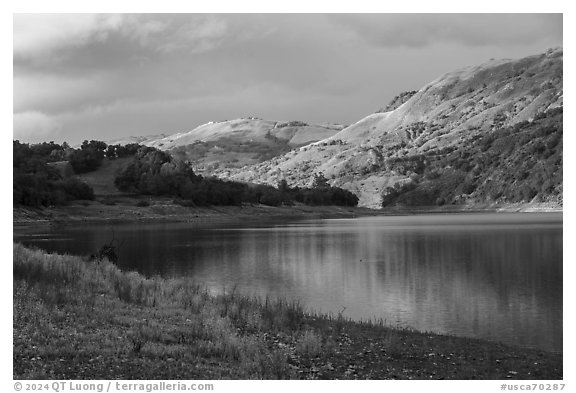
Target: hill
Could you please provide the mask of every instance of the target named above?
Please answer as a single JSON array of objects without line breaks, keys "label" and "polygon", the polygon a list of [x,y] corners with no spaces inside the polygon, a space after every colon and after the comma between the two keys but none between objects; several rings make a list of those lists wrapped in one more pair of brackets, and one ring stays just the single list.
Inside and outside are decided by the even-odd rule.
[{"label": "hill", "polygon": [[132,136],[124,137],[106,141],[107,144],[112,145],[118,144],[122,145],[126,145],[134,143],[144,144],[155,141],[155,140],[167,137],[169,135],[163,134],[153,134],[155,135],[139,136]]},{"label": "hill", "polygon": [[299,121],[273,121],[251,117],[239,119],[211,122],[201,125],[189,131],[168,135],[163,134],[145,137],[130,137],[107,142],[111,144],[120,144],[137,143],[167,151],[179,159],[190,162],[197,173],[210,174],[214,171],[229,168],[238,168],[259,163],[288,152],[295,148],[330,137],[342,130],[346,126],[335,124],[309,124]]},{"label": "hill", "polygon": [[470,204],[522,202],[546,202],[555,205],[562,205],[563,197],[562,155],[563,145],[563,108],[555,108],[537,116],[532,122],[525,121],[500,129],[496,132],[474,137],[465,145],[460,148],[449,147],[437,152],[431,152],[388,161],[389,169],[404,173],[413,173],[409,181],[386,190],[383,196],[383,206],[421,206],[455,204]]},{"label": "hill", "polygon": [[[484,64],[454,71],[443,75],[417,91],[400,94],[381,112],[371,114],[322,141],[315,142],[264,162],[238,169],[225,168],[218,171],[219,176],[238,180],[276,184],[281,179],[287,180],[290,185],[307,185],[316,173],[322,173],[332,184],[352,191],[360,197],[360,205],[378,208],[382,205],[382,195],[397,184],[413,183],[414,177],[420,175],[417,171],[401,169],[394,165],[397,160],[420,156],[424,154],[438,156],[447,152],[464,155],[471,161],[486,151],[469,149],[474,140],[487,135],[498,136],[500,132],[523,122],[531,123],[547,112],[563,106],[563,49],[551,49],[545,53],[516,60],[492,60]],[[559,167],[551,167],[548,174],[561,183],[549,187],[555,191],[538,191],[538,201],[557,201],[558,190],[561,185],[562,144],[555,144],[553,153],[559,160]],[[527,202],[528,193],[522,198],[491,194],[481,188],[472,199],[466,198],[454,203],[494,203]],[[486,167],[484,176],[488,178],[502,176],[515,170],[502,164],[498,168]],[[518,162],[530,160],[532,152],[515,144],[514,151]],[[562,127],[555,127],[555,132],[562,139]],[[549,122],[563,122],[560,114]],[[520,179],[514,186],[522,188],[524,179]]]}]

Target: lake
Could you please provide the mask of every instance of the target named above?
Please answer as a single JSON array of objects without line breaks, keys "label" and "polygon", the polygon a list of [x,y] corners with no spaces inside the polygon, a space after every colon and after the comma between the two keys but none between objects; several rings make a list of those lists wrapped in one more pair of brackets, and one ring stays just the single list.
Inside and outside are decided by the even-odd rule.
[{"label": "lake", "polygon": [[14,240],[55,252],[77,254],[91,254],[113,238],[121,244],[119,266],[125,270],[135,270],[147,276],[189,277],[216,292],[234,289],[243,293],[299,300],[307,309],[363,320],[383,320],[386,324],[454,335],[483,338],[517,345],[562,351],[563,291],[562,213],[482,213],[478,214],[442,214],[399,216],[380,216],[349,219],[283,220],[269,219],[230,224],[190,223],[168,223],[64,226],[60,227],[14,227]]}]

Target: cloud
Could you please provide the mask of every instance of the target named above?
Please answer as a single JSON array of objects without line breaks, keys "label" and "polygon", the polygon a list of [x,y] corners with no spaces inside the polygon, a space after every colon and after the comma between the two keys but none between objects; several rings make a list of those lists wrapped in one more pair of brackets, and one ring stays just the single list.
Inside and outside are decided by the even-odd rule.
[{"label": "cloud", "polygon": [[518,57],[538,53],[562,39],[562,15],[514,14],[499,15],[407,14],[125,14],[121,15],[15,15],[13,112],[18,114],[15,129],[38,133],[61,126],[56,135],[65,138],[95,138],[99,135],[154,133],[154,129],[166,132],[212,120],[225,119],[253,114],[263,117],[286,119],[294,117],[309,121],[329,121],[352,122],[400,91],[418,88],[443,73],[456,68],[480,63],[491,57]]},{"label": "cloud", "polygon": [[333,22],[343,28],[351,31],[371,44],[386,47],[420,47],[432,45],[436,43],[457,43],[470,46],[514,44],[529,44],[547,38],[562,41],[562,14],[350,14],[330,16]]},{"label": "cloud", "polygon": [[64,111],[108,98],[116,94],[109,84],[108,74],[100,74],[86,75],[77,77],[34,74],[32,75],[14,76],[13,83],[14,88],[13,95],[13,112],[39,111],[43,113],[51,113]]},{"label": "cloud", "polygon": [[133,40],[143,46],[148,45],[153,37],[163,34],[169,26],[169,22],[156,19],[142,20],[136,16],[132,15],[126,18],[126,22],[123,28],[125,34]]},{"label": "cloud", "polygon": [[40,140],[47,135],[54,134],[60,131],[61,125],[54,119],[41,112],[35,111],[26,111],[28,112],[15,113],[13,119],[13,135],[14,139],[20,139],[28,141]]},{"label": "cloud", "polygon": [[185,50],[189,53],[197,53],[209,50],[217,46],[219,42],[227,36],[228,26],[225,19],[216,15],[191,14],[184,17],[177,15],[129,15],[125,18],[121,33],[136,42],[142,47],[165,53],[170,53],[181,50]]},{"label": "cloud", "polygon": [[242,26],[236,26],[234,32],[229,32],[228,17],[208,14],[14,14],[14,36],[13,45],[14,63],[24,68],[39,70],[46,69],[57,65],[69,70],[76,65],[95,68],[101,66],[125,65],[129,59],[140,58],[142,59],[169,54],[191,54],[202,53],[213,49],[228,39],[236,39],[242,35]]},{"label": "cloud", "polygon": [[117,30],[122,24],[123,15],[111,14],[14,14],[14,29],[13,48],[15,56],[30,58],[47,55],[62,48],[79,46],[91,41],[103,41],[111,31]]},{"label": "cloud", "polygon": [[224,20],[215,18],[207,18],[193,23],[188,23],[181,26],[177,29],[172,41],[165,45],[162,49],[169,52],[182,48],[191,47],[194,52],[203,52],[211,49],[217,46],[222,39],[226,36],[227,30],[227,25]]}]

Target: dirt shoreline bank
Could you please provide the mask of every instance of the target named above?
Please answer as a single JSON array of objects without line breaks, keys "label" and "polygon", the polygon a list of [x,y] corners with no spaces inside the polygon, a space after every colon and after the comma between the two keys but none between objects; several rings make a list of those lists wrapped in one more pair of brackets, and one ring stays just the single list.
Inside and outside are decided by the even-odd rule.
[{"label": "dirt shoreline bank", "polygon": [[136,207],[128,205],[104,206],[96,206],[69,206],[62,208],[32,209],[13,208],[13,222],[14,226],[35,224],[60,225],[82,223],[113,223],[117,224],[139,222],[201,222],[236,221],[269,218],[287,219],[308,218],[352,218],[362,216],[383,214],[369,209],[357,208],[346,208],[333,206],[321,207],[299,206],[291,207],[247,206],[238,207],[234,206],[192,208],[173,205],[153,205],[149,207]]},{"label": "dirt shoreline bank", "polygon": [[453,206],[408,208],[398,207],[376,210],[363,207],[317,206],[302,205],[273,207],[264,205],[197,207],[184,207],[167,200],[156,200],[148,202],[150,206],[137,206],[138,199],[118,197],[116,201],[105,203],[95,201],[74,203],[67,206],[45,208],[13,207],[13,225],[18,226],[34,224],[61,225],[87,223],[112,223],[117,224],[139,222],[222,222],[268,218],[304,219],[353,218],[365,216],[432,214],[476,213],[490,213],[499,212],[508,213],[563,212],[562,207],[539,204],[524,204],[473,206]]},{"label": "dirt shoreline bank", "polygon": [[210,295],[201,285],[177,279],[146,278],[136,273],[124,273],[106,259],[92,264],[77,256],[51,254],[14,244],[13,302],[14,306],[13,379],[375,379],[416,379],[561,380],[563,375],[563,353],[511,346],[495,342],[391,327],[382,322],[354,322],[343,317],[306,312],[300,304],[282,299],[261,299],[244,296],[234,291],[220,295]]}]

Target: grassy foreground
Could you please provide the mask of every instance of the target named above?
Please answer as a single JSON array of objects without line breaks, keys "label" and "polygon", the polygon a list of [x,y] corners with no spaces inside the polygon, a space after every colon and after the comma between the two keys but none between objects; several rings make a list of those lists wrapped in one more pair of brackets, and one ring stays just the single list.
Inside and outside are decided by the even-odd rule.
[{"label": "grassy foreground", "polygon": [[486,379],[562,379],[562,354],[512,347],[480,340],[439,335],[391,328],[379,323],[360,323],[347,320],[341,316],[316,315],[305,312],[300,304],[281,300],[257,299],[231,291],[222,295],[211,295],[201,286],[182,279],[145,278],[134,272],[124,273],[107,261],[88,262],[77,256],[49,254],[13,244],[13,379]]}]

